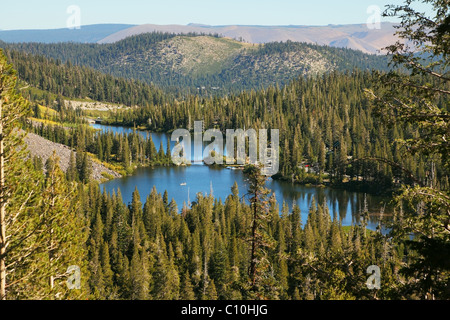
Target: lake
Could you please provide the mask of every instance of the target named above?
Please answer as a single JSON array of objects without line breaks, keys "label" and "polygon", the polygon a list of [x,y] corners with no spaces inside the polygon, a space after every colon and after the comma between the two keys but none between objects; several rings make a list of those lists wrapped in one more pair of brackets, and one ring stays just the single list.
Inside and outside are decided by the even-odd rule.
[{"label": "lake", "polygon": [[[167,190],[170,200],[174,198],[180,210],[184,203],[194,202],[197,193],[208,194],[212,192],[215,197],[222,199],[222,203],[231,193],[231,188],[236,180],[239,188],[241,198],[245,193],[248,187],[245,176],[241,170],[234,170],[223,168],[215,168],[200,164],[194,164],[187,167],[173,167],[139,168],[133,175],[108,181],[100,186],[108,192],[116,191],[120,188],[125,203],[130,203],[132,194],[137,186],[143,203],[154,185],[160,194]],[[273,180],[269,178],[266,185],[275,195],[281,209],[284,200],[291,210],[294,202],[300,207],[303,224],[307,219],[308,212],[313,196],[316,202],[322,204],[326,201],[332,215],[335,211],[344,226],[355,224],[360,211],[364,206],[364,200],[366,196],[369,212],[377,214],[389,200],[388,198],[368,195],[361,193],[326,187],[311,187],[294,184],[289,182]],[[152,133],[144,131],[138,131],[146,138],[150,133],[158,150],[161,140],[165,151],[167,144],[167,139],[170,135],[162,133]],[[133,132],[132,128],[96,124],[92,127],[105,131],[111,131],[119,133],[128,133]],[[373,214],[369,223],[369,229],[375,229],[378,223],[377,216]],[[390,207],[386,206],[386,213],[390,213]]]}]

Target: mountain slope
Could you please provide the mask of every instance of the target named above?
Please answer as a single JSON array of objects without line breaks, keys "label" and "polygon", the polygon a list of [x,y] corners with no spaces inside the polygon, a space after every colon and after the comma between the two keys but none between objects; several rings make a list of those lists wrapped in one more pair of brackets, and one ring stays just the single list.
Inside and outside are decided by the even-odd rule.
[{"label": "mountain slope", "polygon": [[91,43],[113,43],[135,35],[152,32],[163,32],[179,34],[195,33],[202,34],[217,34],[234,39],[242,39],[249,43],[261,43],[278,42],[287,40],[354,49],[367,53],[375,53],[396,41],[394,23],[382,23],[380,29],[368,29],[367,24],[316,26],[250,26],[240,25],[214,26],[194,24],[184,25],[156,25],[152,24],[138,25],[112,24],[104,24],[83,26],[79,29],[70,30],[66,28],[49,30],[20,30],[0,31],[0,40],[7,42],[34,42],[49,43],[68,42]]},{"label": "mountain slope", "polygon": [[279,84],[285,84],[295,77],[316,75],[335,70],[370,69],[382,69],[386,67],[387,58],[380,56],[363,54],[362,52],[346,49],[321,46],[288,41],[283,43],[251,44],[236,41],[232,39],[207,36],[175,36],[147,46],[133,45],[133,39],[140,43],[139,36],[124,39],[130,44],[126,47],[119,42],[111,45],[120,45],[123,49],[114,58],[107,61],[103,59],[103,65],[98,65],[99,70],[116,75],[154,83],[160,86],[171,87],[193,87],[217,90],[219,87],[224,93],[228,90],[254,89]]},{"label": "mountain slope", "polygon": [[192,90],[220,90],[225,93],[230,90],[256,89],[278,84],[282,85],[299,76],[311,76],[335,70],[350,71],[356,68],[364,70],[376,69],[385,70],[387,66],[387,60],[385,56],[369,55],[354,50],[287,41],[262,44],[250,44],[216,36],[202,36],[194,34],[178,36],[174,34],[151,33],[130,37],[112,44],[78,44],[74,43],[40,44],[35,43],[13,44],[0,43],[0,47],[53,58],[64,63],[68,61],[73,64],[91,67],[105,73],[126,78],[139,80],[177,91]]},{"label": "mountain slope", "polygon": [[205,36],[188,37],[184,36],[178,36],[165,40],[151,47],[138,50],[131,49],[121,53],[119,57],[101,67],[102,71],[154,82],[161,85],[176,86],[184,83],[189,86],[212,88],[228,88],[232,87],[245,88],[256,88],[278,83],[284,83],[297,76],[319,74],[336,69],[336,64],[317,50],[303,44],[268,44],[264,46],[247,44],[230,39]]},{"label": "mountain slope", "polygon": [[197,77],[203,75],[209,75],[219,73],[232,62],[232,58],[236,56],[245,49],[251,49],[255,46],[229,39],[204,36],[192,37],[179,36],[160,42],[156,45],[139,50],[122,54],[122,57],[116,61],[116,65],[120,67],[136,63],[137,65],[142,64],[142,67],[147,67],[157,69],[169,69],[185,76]]},{"label": "mountain slope", "polygon": [[264,43],[287,40],[354,49],[367,53],[378,53],[378,51],[396,41],[394,24],[390,23],[382,23],[380,29],[369,29],[366,24],[344,25],[312,26],[214,26],[190,24],[186,26],[180,25],[158,25],[150,24],[135,26],[122,30],[110,35],[99,41],[99,43],[111,43],[119,41],[127,37],[150,32],[166,32],[179,34],[192,32],[210,34],[217,34],[235,39],[242,39],[250,43]]},{"label": "mountain slope", "polygon": [[[54,151],[59,159],[60,168],[64,172],[66,172],[69,165],[69,161],[72,150],[68,147],[64,145],[50,141],[36,134],[32,133],[28,133],[25,138],[25,142],[29,151],[31,155],[41,158],[42,162],[46,163],[47,159],[51,157]],[[101,181],[105,180],[105,174],[112,177],[117,178],[121,177],[120,174],[108,168],[104,165],[95,161],[92,161],[92,178],[97,181],[101,182]],[[74,152],[74,153],[76,157],[76,152]]]}]

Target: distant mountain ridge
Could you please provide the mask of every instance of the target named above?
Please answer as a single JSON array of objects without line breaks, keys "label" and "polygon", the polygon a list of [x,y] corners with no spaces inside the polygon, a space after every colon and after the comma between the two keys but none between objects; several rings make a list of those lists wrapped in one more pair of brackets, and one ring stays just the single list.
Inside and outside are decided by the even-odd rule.
[{"label": "distant mountain ridge", "polygon": [[139,80],[171,90],[199,90],[226,94],[230,91],[238,91],[246,89],[258,89],[272,85],[282,85],[299,76],[312,76],[334,71],[351,71],[356,68],[363,70],[387,70],[387,57],[379,55],[369,55],[356,50],[289,41],[260,44],[251,44],[223,37],[192,34],[180,35],[156,32],[131,36],[117,42],[106,44],[61,43],[51,44],[29,43],[14,44],[0,43],[0,47],[11,50],[52,58],[63,63],[70,62],[76,65],[91,67],[104,73],[126,78]]},{"label": "distant mountain ridge", "polygon": [[0,40],[11,43],[28,42],[53,43],[64,42],[95,43],[103,39],[124,29],[128,29],[136,25],[122,24],[96,24],[92,25],[82,26],[78,29],[61,28],[59,29],[11,30],[0,30]]},{"label": "distant mountain ridge", "polygon": [[220,26],[213,26],[196,24],[182,25],[158,25],[150,24],[140,25],[121,30],[102,39],[98,43],[111,43],[116,42],[130,36],[151,32],[168,32],[177,34],[190,32],[194,33],[217,34],[235,39],[242,39],[247,42],[252,43],[265,43],[278,41],[286,41],[303,42],[359,50],[365,53],[375,54],[387,46],[398,40],[394,34],[396,30],[393,23],[381,23],[380,29],[369,29],[366,24],[343,25],[313,26],[244,26],[240,25]]},{"label": "distant mountain ridge", "polygon": [[359,50],[365,53],[376,54],[382,49],[396,41],[394,23],[381,23],[381,29],[369,29],[366,24],[315,26],[257,26],[236,25],[214,26],[200,24],[178,25],[162,25],[150,24],[138,25],[116,24],[103,24],[83,26],[79,29],[27,30],[0,31],[0,40],[7,42],[38,42],[47,43],[68,42],[91,43],[113,43],[135,35],[154,32],[165,32],[179,34],[195,33],[204,34],[216,34],[234,39],[241,39],[250,43],[264,43],[286,41],[302,42]]}]

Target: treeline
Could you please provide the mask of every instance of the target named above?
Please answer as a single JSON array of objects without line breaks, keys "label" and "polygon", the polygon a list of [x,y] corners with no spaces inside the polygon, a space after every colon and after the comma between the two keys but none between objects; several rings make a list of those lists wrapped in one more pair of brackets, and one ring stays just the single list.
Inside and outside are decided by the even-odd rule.
[{"label": "treeline", "polygon": [[[83,66],[74,66],[71,62],[63,63],[59,61],[29,54],[17,51],[7,51],[5,54],[17,70],[20,79],[30,85],[44,91],[60,96],[75,99],[91,99],[95,101],[107,102],[121,104],[128,106],[134,106],[138,105],[143,106],[150,104],[165,105],[165,101],[166,95],[160,90],[154,87],[135,80],[129,80],[122,78],[113,77]],[[29,95],[33,94],[32,90]]]},{"label": "treeline", "polygon": [[[376,70],[385,71],[389,70],[387,57],[378,55],[369,55],[352,49],[338,48],[289,41],[283,42],[266,43],[255,49],[242,50],[237,56],[229,57],[233,60],[218,72],[196,72],[195,76],[172,70],[172,65],[163,66],[151,62],[155,57],[149,56],[148,61],[138,57],[149,55],[144,51],[132,51],[135,55],[131,64],[123,65],[112,63],[102,67],[101,71],[123,77],[137,79],[144,82],[153,83],[166,90],[180,93],[173,88],[182,88],[181,92],[184,92],[206,96],[215,95],[223,96],[229,93],[238,93],[244,90],[259,90],[275,84],[282,86],[288,84],[293,78],[308,76],[314,74],[314,64],[324,66],[327,71],[337,70],[343,72],[357,68],[361,70]],[[294,66],[287,56],[292,53],[305,55],[305,63]],[[283,67],[286,63],[291,67]]]},{"label": "treeline", "polygon": [[[170,141],[166,142],[169,148],[165,148],[161,140],[158,150],[149,134],[147,140],[136,132],[128,134],[119,134],[111,132],[99,132],[85,125],[80,125],[70,128],[66,128],[61,125],[46,125],[43,123],[34,123],[27,126],[30,131],[39,135],[51,141],[63,144],[77,151],[77,157],[82,155],[87,152],[94,155],[97,159],[117,166],[126,173],[131,173],[136,166],[168,166],[172,165],[171,156]],[[82,163],[82,159],[72,159],[69,165],[72,171],[72,176],[77,177],[73,172],[78,172],[81,178],[69,180],[75,180],[88,181],[88,175],[79,173],[83,171],[77,163]]]},{"label": "treeline", "polygon": [[[140,107],[110,112],[104,123],[143,128],[153,131],[169,132],[177,128],[187,128],[192,130],[194,121],[203,120],[206,128],[218,127],[223,133],[228,128],[280,129],[280,173],[274,178],[287,179],[294,182],[319,184],[328,183],[336,185],[347,182],[346,186],[373,192],[389,192],[400,182],[410,183],[409,174],[401,166],[423,181],[431,179],[444,187],[449,185],[448,176],[441,168],[440,159],[409,155],[395,142],[399,139],[404,139],[418,135],[418,129],[412,126],[388,125],[378,118],[373,117],[373,111],[365,95],[365,90],[378,80],[378,73],[369,71],[333,72],[319,77],[299,78],[282,87],[270,87],[256,91],[247,91],[222,97],[203,97],[192,95],[181,98],[139,83],[116,79],[88,69],[58,64],[41,58],[29,57],[23,53],[11,52],[13,59],[23,71],[20,75],[40,88],[49,90],[36,93],[30,89],[28,95],[37,99],[45,98],[52,107],[59,111],[59,122],[80,122],[83,117],[82,110],[73,111],[64,107],[63,95],[85,96],[84,90],[89,90],[93,98],[103,98],[107,101],[139,103]],[[147,161],[144,147],[135,147],[131,162],[143,163]],[[102,137],[101,147],[90,147],[89,152],[96,153],[102,160],[104,151],[108,149],[106,142]],[[39,107],[35,104],[35,116],[40,119]],[[439,105],[445,107],[445,103],[440,96]],[[424,85],[433,79],[423,78]],[[384,163],[375,160],[380,158],[389,161]],[[74,71],[79,71],[79,77],[74,76]],[[139,145],[145,145],[146,141],[139,141]],[[66,144],[63,139],[54,141]],[[398,164],[397,169],[389,163]],[[436,168],[434,172],[429,171],[431,167]],[[33,71],[33,65],[40,71]],[[43,93],[50,92],[46,98]],[[158,162],[166,163],[161,158]]]},{"label": "treeline", "polygon": [[[192,130],[194,120],[203,120],[206,128],[217,128],[224,132],[227,128],[280,129],[280,172],[275,178],[288,179],[295,182],[323,183],[323,173],[327,174],[331,183],[339,184],[346,180],[356,187],[378,186],[371,191],[388,191],[400,182],[409,183],[409,173],[399,168],[401,166],[424,181],[432,179],[444,187],[449,185],[448,176],[443,170],[440,158],[428,158],[422,155],[411,156],[395,141],[418,135],[418,127],[395,124],[389,126],[379,118],[373,117],[373,109],[365,95],[365,90],[372,87],[378,79],[378,73],[355,70],[347,73],[335,72],[318,77],[306,79],[300,78],[283,87],[270,87],[264,90],[243,92],[237,95],[231,94],[224,98],[210,98],[191,96],[181,101],[175,101],[169,109],[157,105],[110,113],[106,123],[145,127],[152,131],[169,131],[176,128],[186,128]],[[438,103],[445,108],[445,101],[440,97]],[[389,160],[384,163],[374,160],[377,158]],[[424,84],[433,79],[421,79]],[[388,162],[398,164],[397,168],[391,166]],[[428,171],[432,166],[436,168],[435,172]]]},{"label": "treeline", "polygon": [[[382,192],[389,193],[401,183],[411,183],[411,173],[424,182],[430,181],[443,187],[449,186],[448,176],[441,166],[441,159],[409,154],[396,141],[419,135],[418,128],[413,126],[404,126],[396,124],[389,126],[379,118],[373,117],[373,110],[365,95],[365,89],[373,87],[373,83],[379,78],[377,73],[357,71],[345,73],[335,72],[319,77],[306,79],[300,78],[283,87],[270,87],[264,90],[243,92],[237,95],[231,94],[223,98],[206,98],[192,95],[180,100],[174,99],[170,95],[162,101],[172,101],[169,107],[165,105],[153,104],[127,110],[111,112],[104,120],[105,124],[114,124],[144,128],[153,131],[169,132],[177,128],[186,128],[192,131],[194,121],[203,120],[206,128],[217,128],[224,132],[228,128],[280,129],[280,171],[274,178],[285,179],[295,182],[303,183],[340,185],[345,182],[345,186],[369,192]],[[104,158],[105,150],[109,150],[105,137],[97,138],[93,134],[84,146],[89,146],[88,151],[107,161],[122,162],[123,156]],[[134,143],[131,162],[146,163],[149,156],[149,148],[143,138],[137,135],[128,138],[130,147]],[[62,122],[56,118],[74,119],[83,117],[82,111],[58,107],[60,115],[53,119]],[[67,142],[65,138],[55,138],[47,134],[46,138],[74,147],[75,143]],[[445,108],[445,102],[440,96],[438,104]],[[155,162],[166,163],[162,158]],[[421,79],[424,84],[431,79]],[[63,132],[62,127],[56,130]],[[381,163],[378,159],[387,160]],[[63,103],[58,101],[57,106]],[[34,116],[39,117],[36,111]]]},{"label": "treeline", "polygon": [[329,60],[335,66],[336,70],[343,72],[349,70],[358,69],[364,71],[369,71],[373,69],[381,71],[388,71],[388,60],[386,56],[378,55],[372,55],[366,54],[361,51],[345,48],[332,47],[324,45],[312,44],[301,42],[296,42],[289,40],[285,42],[272,42],[260,45],[258,49],[254,54],[258,56],[293,52],[309,50],[313,50],[319,53]]},{"label": "treeline", "polygon": [[158,43],[181,35],[188,37],[204,36],[221,37],[217,34],[192,33],[180,34],[162,32],[152,32],[131,36],[117,42],[105,44],[79,43],[72,42],[48,43],[29,42],[23,43],[8,43],[0,41],[0,46],[6,50],[25,52],[33,55],[42,56],[53,59],[63,64],[70,62],[74,65],[81,66],[88,66],[95,69],[100,69],[104,68],[106,63],[121,56],[123,52],[129,52],[147,50],[151,48]]},{"label": "treeline", "polygon": [[[0,43],[0,46],[10,51],[18,51],[54,59],[57,63],[64,64],[69,63],[79,66],[89,67],[114,76],[137,80],[163,88],[166,92],[198,94],[197,88],[206,87],[199,92],[205,95],[224,95],[230,92],[239,92],[243,90],[258,90],[277,83],[283,85],[287,83],[294,78],[309,73],[307,66],[297,70],[282,69],[280,73],[278,69],[256,68],[254,60],[265,56],[270,60],[279,59],[283,54],[293,52],[312,52],[325,58],[331,70],[346,71],[356,68],[363,70],[370,70],[374,69],[386,71],[388,67],[388,57],[377,55],[369,55],[355,50],[288,41],[264,44],[255,50],[245,50],[237,56],[229,58],[234,60],[228,67],[219,72],[196,72],[195,76],[174,71],[171,65],[162,66],[157,63],[152,63],[156,57],[151,54],[159,54],[157,50],[160,43],[176,36],[175,34],[155,32],[133,36],[111,44],[97,44],[63,43],[52,44],[36,43]],[[204,34],[189,33],[181,36],[196,37]],[[126,57],[133,57],[127,64],[122,63]],[[211,35],[217,37],[220,35]]]},{"label": "treeline", "polygon": [[[210,196],[198,195],[192,204],[178,204],[169,198],[167,191],[161,194],[154,188],[144,201],[136,189],[129,204],[123,203],[120,189],[110,194],[101,190],[98,184],[85,178],[89,171],[87,152],[78,152],[76,158],[72,155],[65,175],[57,168],[57,158],[49,158],[46,177],[59,176],[58,190],[72,189],[70,201],[77,204],[71,214],[76,216],[79,222],[77,226],[83,250],[77,249],[77,263],[81,270],[82,287],[75,292],[67,291],[63,283],[50,289],[42,280],[38,280],[48,298],[69,297],[84,297],[92,299],[206,299],[393,299],[406,297],[402,289],[395,290],[405,278],[399,271],[403,263],[409,261],[408,251],[401,244],[393,243],[391,238],[381,233],[381,227],[375,231],[367,230],[368,213],[365,208],[356,218],[356,226],[342,227],[336,212],[330,212],[326,204],[312,201],[307,221],[302,221],[300,209],[295,205],[291,211],[286,203],[281,204],[264,189],[263,177],[259,176],[259,184],[253,184],[242,193],[235,184],[225,202]],[[133,142],[142,141],[136,133],[128,135],[99,134],[84,126],[68,129],[61,126],[41,126],[34,129],[40,135],[84,151],[95,152],[99,142],[106,141],[106,146],[112,145],[110,156],[107,146],[103,157],[122,161],[119,150],[133,149]],[[383,284],[380,290],[370,290],[366,284],[368,277],[367,268],[373,265],[380,267]],[[21,287],[11,286],[10,295],[17,298],[37,298],[35,291],[23,291]],[[256,260],[252,258],[253,243],[260,237],[263,241]],[[254,207],[257,203],[258,234],[253,233],[255,222]],[[42,165],[35,161],[33,170],[42,175]],[[254,268],[256,276],[252,276],[252,261],[259,261]],[[252,196],[243,197],[243,193],[259,195],[257,199]],[[150,142],[150,152],[157,152]],[[68,267],[61,262],[59,270]],[[414,293],[407,293],[408,297],[415,298]],[[59,291],[65,294],[56,297]]]},{"label": "treeline", "polygon": [[[307,221],[302,222],[299,208],[295,206],[291,212],[284,203],[281,216],[277,201],[272,196],[268,201],[264,235],[271,241],[262,260],[267,259],[267,264],[257,263],[257,271],[260,276],[253,284],[249,273],[252,242],[252,208],[243,201],[236,184],[232,189],[231,194],[224,203],[212,197],[199,194],[190,208],[186,204],[180,209],[174,201],[169,200],[167,193],[161,194],[154,188],[145,200],[141,200],[138,190],[133,193],[132,202],[127,206],[122,201],[120,190],[112,194],[102,193],[97,185],[92,183],[78,195],[83,214],[88,222],[89,237],[87,243],[87,272],[86,289],[94,299],[161,299],[165,300],[182,299],[186,300],[205,299],[337,299],[395,299],[400,294],[393,289],[402,277],[398,272],[400,264],[408,259],[402,246],[391,246],[389,239],[380,233],[366,230],[363,224],[347,228],[342,227],[336,217],[332,220],[326,205],[312,202]],[[370,291],[366,284],[368,276],[365,270],[372,265],[380,265],[383,284],[381,290]]]},{"label": "treeline", "polygon": [[[10,43],[0,42],[1,47],[10,51],[18,51],[38,56],[44,56],[53,59],[62,64],[69,62],[74,65],[83,66],[89,66],[96,69],[104,67],[105,63],[120,56],[121,52],[127,52],[132,48],[141,49],[150,47],[159,42],[175,37],[177,35],[170,33],[154,32],[128,37],[115,43],[109,44],[99,44],[77,43],[72,42],[64,43]],[[190,34],[189,36],[193,36],[196,34]]]},{"label": "treeline", "polygon": [[[235,184],[225,202],[199,193],[191,206],[185,204],[180,208],[165,191],[163,195],[154,188],[145,200],[141,200],[138,189],[134,191],[131,203],[124,204],[120,190],[111,194],[102,191],[96,182],[71,182],[58,166],[58,159],[53,155],[46,164],[47,172],[44,177],[41,168],[31,166],[30,159],[12,164],[16,169],[26,165],[27,191],[36,182],[41,181],[35,191],[43,190],[26,203],[29,212],[42,213],[42,217],[26,216],[31,226],[37,226],[48,217],[48,222],[42,230],[56,228],[49,237],[39,238],[40,233],[32,233],[38,253],[24,258],[25,262],[9,273],[8,299],[115,299],[152,300],[281,299],[382,299],[417,298],[414,292],[403,292],[401,284],[407,279],[398,271],[414,254],[381,233],[381,228],[371,231],[366,229],[368,215],[364,210],[357,219],[358,223],[351,227],[342,227],[336,213],[331,213],[325,203],[321,204],[312,200],[307,221],[302,222],[300,209],[295,205],[290,212],[287,203],[282,203],[281,216],[277,199],[265,192],[263,178],[257,175],[257,183],[251,182],[245,193],[257,194],[259,198],[245,197]],[[378,265],[383,285],[377,290],[371,290],[367,285],[367,267]],[[65,282],[70,273],[65,273],[70,265],[79,269],[80,283],[75,290],[67,287]],[[38,266],[42,272],[27,273]],[[15,262],[13,256],[8,254],[8,263]],[[20,242],[16,250],[27,247]],[[22,282],[20,276],[25,276],[28,281]],[[253,232],[256,221],[258,232]]]}]

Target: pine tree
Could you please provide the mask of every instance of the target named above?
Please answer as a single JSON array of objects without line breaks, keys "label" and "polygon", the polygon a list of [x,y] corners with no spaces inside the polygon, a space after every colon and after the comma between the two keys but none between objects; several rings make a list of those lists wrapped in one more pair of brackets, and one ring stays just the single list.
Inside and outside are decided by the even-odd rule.
[{"label": "pine tree", "polygon": [[219,289],[220,295],[225,296],[227,288],[226,287],[229,281],[229,273],[228,275],[229,266],[228,257],[223,244],[221,240],[217,239],[215,242],[215,247],[214,251],[211,256],[209,264],[209,274],[212,279]]},{"label": "pine tree", "polygon": [[165,162],[166,154],[165,156],[163,143],[161,140],[160,145],[157,158],[159,163],[162,164],[166,163]]},{"label": "pine tree", "polygon": [[276,274],[276,278],[280,286],[280,299],[286,299],[287,297],[288,283],[289,273],[287,259],[288,261],[287,247],[285,239],[285,232],[284,223],[286,222],[281,219],[277,222],[276,238],[277,246],[275,254],[276,258],[276,264],[277,268],[275,274]]},{"label": "pine tree", "polygon": [[[375,89],[366,91],[381,119],[391,124],[403,124],[417,129],[416,134],[408,139],[398,139],[407,151],[416,157],[423,156],[430,160],[440,159],[446,177],[450,168],[450,149],[448,145],[448,134],[450,127],[448,110],[449,86],[448,68],[450,49],[449,35],[448,31],[450,10],[450,2],[441,0],[417,1],[428,4],[431,10],[429,15],[415,10],[414,1],[407,1],[402,5],[390,5],[383,15],[400,17],[401,21],[397,35],[405,41],[411,41],[414,45],[407,47],[400,41],[387,48],[392,57],[395,66],[408,70],[409,74],[401,74],[396,69],[378,78],[379,84]],[[410,185],[404,186],[403,192],[396,200],[404,215],[394,222],[391,235],[409,246],[411,251],[411,264],[402,269],[409,279],[404,286],[408,289],[414,291],[425,299],[448,299],[450,295],[447,287],[450,280],[450,264],[441,258],[442,254],[450,252],[450,239],[448,214],[450,210],[449,189],[442,189],[432,178],[426,185],[420,178],[409,172]],[[392,166],[398,168],[407,173],[402,164],[387,162]],[[408,239],[411,232],[416,236],[413,240]]]},{"label": "pine tree", "polygon": [[35,171],[39,172],[43,171],[44,167],[42,160],[42,158],[37,156],[34,156],[33,159],[33,164]]},{"label": "pine tree", "polygon": [[170,165],[172,163],[171,158],[171,153],[172,155],[171,148],[171,142],[169,138],[168,138],[166,151],[165,158],[166,156],[166,161],[165,161],[167,165]]},{"label": "pine tree", "polygon": [[79,174],[80,180],[81,182],[86,183],[90,182],[91,181],[92,169],[92,162],[89,155],[85,152],[84,151],[82,158],[82,160]]},{"label": "pine tree", "polygon": [[104,160],[103,146],[100,137],[97,137],[97,142],[96,153],[99,160],[102,161]]},{"label": "pine tree", "polygon": [[214,281],[209,279],[207,281],[208,283],[205,295],[204,294],[203,300],[211,300],[213,301],[218,299],[218,297],[216,287]]},{"label": "pine tree", "polygon": [[261,168],[254,166],[248,166],[244,172],[249,178],[249,188],[248,192],[250,196],[251,210],[251,229],[250,234],[251,248],[249,274],[249,288],[255,299],[264,299],[268,297],[278,297],[277,289],[274,284],[274,280],[270,273],[269,266],[269,258],[267,255],[267,249],[274,247],[274,241],[267,232],[267,221],[268,217],[267,210],[267,202],[266,198],[269,192],[265,187],[265,183],[266,177],[261,174]]},{"label": "pine tree", "polygon": [[77,169],[74,152],[72,150],[70,156],[69,160],[69,164],[66,173],[66,177],[68,181],[78,181],[79,179],[79,175]]},{"label": "pine tree", "polygon": [[146,152],[148,160],[152,163],[156,160],[157,154],[156,148],[153,141],[152,136],[150,133],[149,138],[147,141]]},{"label": "pine tree", "polygon": [[121,157],[123,167],[127,170],[130,168],[132,159],[131,160],[131,155],[128,140],[125,136],[125,138],[123,138],[123,142],[122,159]]},{"label": "pine tree", "polygon": [[195,300],[195,295],[189,274],[189,273],[190,272],[186,271],[181,285],[180,292],[180,299],[183,300]]},{"label": "pine tree", "polygon": [[47,272],[51,272],[50,279],[50,288],[55,297],[59,298],[82,297],[85,292],[84,289],[78,292],[68,289],[65,282],[68,276],[66,272],[69,266],[74,265],[78,266],[85,276],[82,282],[86,280],[86,253],[84,245],[85,241],[85,220],[79,213],[77,200],[76,187],[68,184],[64,174],[59,167],[59,159],[54,152],[49,163],[45,185],[42,195],[42,200],[41,209],[44,213],[44,218],[46,227],[49,231],[47,242],[47,255],[41,261],[48,261]]},{"label": "pine tree", "polygon": [[113,143],[111,136],[111,134],[107,134],[105,139],[106,143],[105,141],[104,155],[104,159],[107,161],[105,162],[110,162],[112,153]]},{"label": "pine tree", "polygon": [[109,249],[108,242],[104,241],[103,240],[101,248],[101,261],[100,259],[102,269],[103,279],[105,291],[104,295],[106,299],[117,299],[116,290],[114,286],[114,274],[111,268]]},{"label": "pine tree", "polygon": [[129,261],[127,257],[120,252],[119,252],[118,256],[117,265],[117,269],[115,275],[118,288],[119,296],[123,299],[130,299],[131,294],[130,283],[131,280],[130,275],[130,270]]},{"label": "pine tree", "polygon": [[130,264],[130,299],[135,300],[143,300],[148,299],[149,295],[149,288],[150,278],[145,259],[144,260],[139,251],[140,251],[135,244],[133,256]]},{"label": "pine tree", "polygon": [[95,298],[98,299],[105,296],[105,284],[103,270],[101,262],[101,252],[103,241],[103,224],[102,219],[99,212],[97,213],[91,227],[91,230],[89,242],[89,259],[90,283],[90,287],[92,291]]},{"label": "pine tree", "polygon": [[31,270],[40,270],[45,273],[44,263],[39,260],[39,253],[46,247],[48,238],[39,236],[48,231],[44,222],[44,212],[36,208],[39,204],[41,194],[39,174],[34,171],[31,161],[27,161],[28,156],[23,141],[23,134],[16,129],[20,126],[20,119],[30,113],[29,105],[23,97],[16,92],[17,78],[13,69],[7,62],[2,50],[0,50],[0,300],[5,300],[10,294],[10,298],[19,298],[32,297],[33,293],[28,290],[38,283],[40,274]]},{"label": "pine tree", "polygon": [[164,206],[168,208],[169,204],[169,199],[167,190],[165,190],[163,194],[163,200]]},{"label": "pine tree", "polygon": [[180,281],[179,276],[172,259],[170,259],[171,252],[169,250],[169,257],[165,247],[165,243],[161,234],[161,236],[157,243],[157,247],[158,247],[155,259],[155,263],[153,275],[153,283],[152,294],[155,299],[160,300],[170,300],[177,299],[179,295],[179,287]]},{"label": "pine tree", "polygon": [[290,242],[291,246],[291,252],[295,252],[300,248],[301,244],[302,229],[301,228],[301,213],[300,209],[297,204],[294,204],[293,208],[292,213],[290,216],[292,232],[292,234],[291,232],[292,238]]}]

